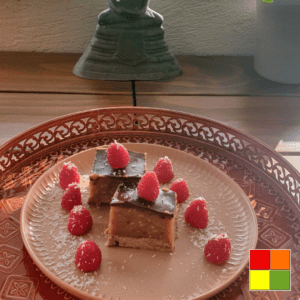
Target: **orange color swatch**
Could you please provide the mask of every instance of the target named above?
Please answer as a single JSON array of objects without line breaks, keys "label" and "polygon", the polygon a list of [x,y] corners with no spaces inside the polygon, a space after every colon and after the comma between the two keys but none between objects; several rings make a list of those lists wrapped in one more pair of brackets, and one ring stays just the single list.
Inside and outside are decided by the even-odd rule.
[{"label": "orange color swatch", "polygon": [[289,270],[290,268],[290,250],[271,250],[270,257],[270,269],[273,270]]}]

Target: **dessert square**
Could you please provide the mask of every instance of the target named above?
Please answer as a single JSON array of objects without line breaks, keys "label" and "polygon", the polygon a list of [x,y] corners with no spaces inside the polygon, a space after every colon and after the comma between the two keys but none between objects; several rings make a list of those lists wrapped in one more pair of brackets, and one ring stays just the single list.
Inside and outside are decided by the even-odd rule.
[{"label": "dessert square", "polygon": [[143,249],[166,251],[174,252],[175,244],[175,237],[176,225],[175,221],[177,214],[176,197],[176,193],[167,189],[160,189],[158,198],[154,202],[147,201],[139,197],[136,189],[136,185],[132,184],[130,186],[122,185],[120,186],[111,202],[109,220],[109,226],[106,232],[108,235],[108,246],[116,246]]},{"label": "dessert square", "polygon": [[126,184],[137,184],[145,172],[146,166],[146,154],[137,152],[129,151],[130,161],[126,168],[118,169],[113,169],[109,164],[106,157],[107,149],[97,149],[96,151],[92,174],[89,176],[90,181],[89,186],[89,195],[88,204],[99,206],[103,203],[110,203],[119,185],[123,183]]}]

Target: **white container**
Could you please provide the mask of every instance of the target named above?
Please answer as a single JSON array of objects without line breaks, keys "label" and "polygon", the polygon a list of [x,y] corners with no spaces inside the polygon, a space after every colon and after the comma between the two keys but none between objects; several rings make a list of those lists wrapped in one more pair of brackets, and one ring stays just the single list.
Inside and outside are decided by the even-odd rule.
[{"label": "white container", "polygon": [[270,80],[282,83],[295,84],[300,84],[300,0],[276,0],[272,3],[266,3],[261,0],[256,0],[256,51],[254,57],[254,67],[257,73]]}]

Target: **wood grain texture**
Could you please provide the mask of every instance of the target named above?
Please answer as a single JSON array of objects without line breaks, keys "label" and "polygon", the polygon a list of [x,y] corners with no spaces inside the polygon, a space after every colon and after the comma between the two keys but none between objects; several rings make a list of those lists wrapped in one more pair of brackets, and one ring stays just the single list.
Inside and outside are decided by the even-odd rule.
[{"label": "wood grain texture", "polygon": [[[253,71],[253,57],[212,57],[178,56],[179,61],[183,68],[184,74],[172,80],[155,82],[147,81],[136,81],[137,99],[138,106],[163,108],[185,112],[203,116],[226,124],[253,136],[282,154],[294,157],[300,156],[300,85],[285,85],[272,82],[262,78]],[[22,53],[8,52],[0,52],[0,144],[29,128],[43,122],[69,113],[107,106],[132,105],[131,88],[130,82],[88,80],[76,77],[72,72],[73,67],[79,58],[81,54]]]},{"label": "wood grain texture", "polygon": [[137,94],[175,95],[218,95],[273,96],[300,96],[300,85],[292,85],[276,83],[266,79],[257,74],[253,67],[253,56],[244,57],[224,56],[178,56],[179,62],[183,70],[183,75],[172,80],[164,82],[155,82],[151,81],[143,82],[137,82],[136,87]]},{"label": "wood grain texture", "polygon": [[131,96],[125,95],[79,95],[57,94],[41,94],[19,93],[0,93],[0,145],[12,138],[16,135],[30,128],[48,120],[72,113],[80,111],[88,110],[102,107],[117,106],[128,106],[132,105],[132,100]]},{"label": "wood grain texture", "polygon": [[[296,141],[300,131],[300,103],[297,98],[289,97],[245,97],[193,96],[173,96],[139,95],[137,98],[137,105],[145,107],[154,107],[174,110],[199,115],[221,122],[238,129],[254,137],[267,144],[274,149],[278,147],[279,143],[284,144],[289,141],[291,142]],[[0,140],[2,143],[6,140],[13,137],[17,133],[46,120],[79,111],[102,107],[132,105],[131,95],[98,95],[52,94],[8,93],[1,93],[0,108]],[[293,152],[298,151],[293,148]]]},{"label": "wood grain texture", "polygon": [[[284,155],[290,163],[300,171],[300,147],[299,143],[300,129],[300,109],[296,99],[294,98],[238,97],[180,96],[143,96],[139,95],[138,100],[138,106],[158,107],[186,112],[203,116],[231,126],[258,139]],[[98,107],[131,105],[132,98],[128,95],[102,95],[46,94],[16,93],[0,93],[0,145],[17,135],[30,128],[48,120],[79,111],[93,109]],[[290,144],[294,146],[289,148]]]},{"label": "wood grain texture", "polygon": [[[203,57],[191,56],[177,56],[184,73],[181,76],[171,80],[165,81],[140,81],[136,82],[136,88],[137,94],[169,95],[218,95],[273,96],[300,96],[300,85],[289,85],[276,83],[263,78],[253,70],[253,57],[233,57],[207,56]],[[84,94],[131,94],[131,86],[130,82],[114,81],[103,81],[83,79],[73,75],[72,71],[81,54],[35,53],[0,52],[0,91],[19,92],[30,92]]]},{"label": "wood grain texture", "polygon": [[[138,95],[137,100],[137,106],[155,107],[174,110],[199,115],[221,122],[238,129],[245,133],[249,134],[275,149],[280,141],[284,143],[291,138],[294,140],[300,135],[300,102],[298,98],[290,97],[247,97],[237,96],[233,97],[205,96],[168,96],[146,95]],[[290,133],[295,133],[293,137]]]},{"label": "wood grain texture", "polygon": [[4,52],[0,52],[0,63],[1,67],[0,74],[0,91],[56,93],[99,94],[131,94],[131,86],[130,82],[112,81],[104,81],[83,79],[76,76],[72,73],[73,68],[81,54],[61,54],[33,53]]}]

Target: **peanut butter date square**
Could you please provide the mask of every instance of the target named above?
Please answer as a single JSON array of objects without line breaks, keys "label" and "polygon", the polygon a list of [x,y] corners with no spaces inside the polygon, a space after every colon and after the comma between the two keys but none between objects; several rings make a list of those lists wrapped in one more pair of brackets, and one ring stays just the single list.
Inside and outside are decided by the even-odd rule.
[{"label": "peanut butter date square", "polygon": [[176,225],[175,221],[177,214],[176,197],[176,193],[172,191],[164,189],[160,189],[158,198],[152,202],[147,201],[139,197],[136,190],[136,185],[127,186],[123,185],[119,187],[111,203],[109,221],[109,226],[106,232],[108,235],[108,246],[115,246],[173,252],[175,248],[175,237]]},{"label": "peanut butter date square", "polygon": [[123,183],[128,184],[132,183],[137,184],[145,172],[146,166],[146,154],[129,151],[130,161],[126,168],[118,169],[113,169],[109,164],[106,157],[107,149],[97,149],[96,151],[92,174],[89,176],[90,181],[89,186],[89,195],[88,204],[92,205],[99,206],[103,203],[110,203],[119,185]]}]

